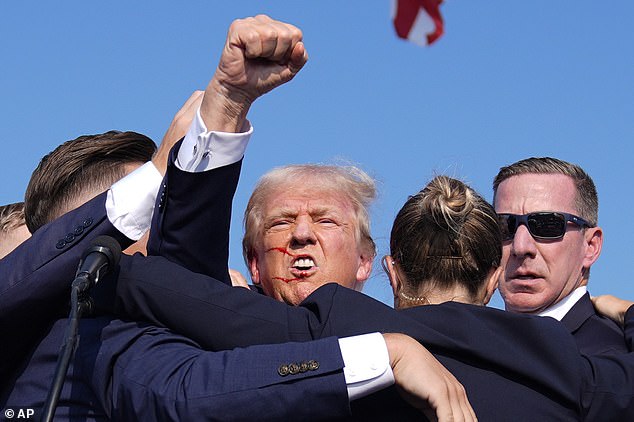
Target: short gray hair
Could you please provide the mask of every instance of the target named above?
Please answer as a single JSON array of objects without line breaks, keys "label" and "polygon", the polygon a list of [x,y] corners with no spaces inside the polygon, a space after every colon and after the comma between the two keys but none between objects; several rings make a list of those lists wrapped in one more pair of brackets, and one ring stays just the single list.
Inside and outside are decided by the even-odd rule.
[{"label": "short gray hair", "polygon": [[559,174],[571,177],[576,187],[575,208],[580,217],[584,218],[592,226],[598,225],[598,196],[595,184],[590,176],[579,166],[565,161],[550,157],[530,157],[501,168],[494,180],[493,184],[494,196],[494,204],[498,186],[505,180],[513,176],[524,174]]}]

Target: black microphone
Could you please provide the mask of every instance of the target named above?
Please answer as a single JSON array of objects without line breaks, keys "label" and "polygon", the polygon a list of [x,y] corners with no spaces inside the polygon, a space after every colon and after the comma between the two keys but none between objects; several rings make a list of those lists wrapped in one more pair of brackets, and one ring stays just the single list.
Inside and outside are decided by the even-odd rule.
[{"label": "black microphone", "polygon": [[118,265],[121,252],[121,246],[114,238],[103,235],[92,240],[88,249],[84,252],[71,288],[71,308],[68,325],[50,390],[43,408],[41,421],[48,422],[53,420],[58,401],[71,358],[77,344],[77,335],[80,318],[84,314],[89,314],[92,310],[92,303],[86,292],[111,270]]},{"label": "black microphone", "polygon": [[121,246],[115,239],[109,236],[103,235],[91,240],[91,246],[85,251],[81,260],[73,283],[73,287],[77,288],[79,293],[84,293],[97,283],[101,278],[118,265],[121,252]]}]

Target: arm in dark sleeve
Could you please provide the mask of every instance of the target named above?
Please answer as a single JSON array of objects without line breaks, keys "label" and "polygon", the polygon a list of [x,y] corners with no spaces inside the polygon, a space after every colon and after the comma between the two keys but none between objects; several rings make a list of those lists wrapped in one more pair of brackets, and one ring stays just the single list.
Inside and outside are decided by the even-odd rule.
[{"label": "arm in dark sleeve", "polygon": [[228,257],[229,233],[232,203],[239,177],[242,161],[203,172],[192,173],[178,169],[174,162],[181,144],[179,143],[172,149],[167,171],[157,201],[150,231],[150,239],[148,245],[148,254],[162,256],[195,272],[205,274],[230,285],[228,270]]},{"label": "arm in dark sleeve", "polygon": [[634,420],[634,356],[632,352],[634,344],[634,305],[628,309],[625,318],[625,337],[630,353],[624,354],[605,354],[587,357],[586,365],[584,369],[587,382],[583,399],[583,405],[587,413],[585,420]]},{"label": "arm in dark sleeve", "polygon": [[289,341],[302,341],[322,337],[323,323],[327,318],[327,310],[317,313],[302,307],[292,307],[243,288],[231,287],[210,277],[187,270],[161,257],[142,257],[138,255],[132,257],[122,256],[118,276],[116,313],[135,320],[142,320],[167,327],[198,342],[205,348],[213,350],[222,350],[254,344],[278,343]]},{"label": "arm in dark sleeve", "polygon": [[627,310],[625,317],[625,327],[624,331],[627,344],[630,352],[634,351],[634,305]]},{"label": "arm in dark sleeve", "polygon": [[[433,353],[464,385],[474,406],[490,403],[491,392],[481,388],[482,377],[477,374],[477,368],[488,368],[507,379],[500,387],[500,391],[512,391],[515,384],[522,385],[570,408],[574,408],[588,420],[634,420],[634,353],[587,357],[580,354],[575,340],[563,325],[550,318],[514,314],[495,309],[452,302],[433,306],[422,306],[399,312],[401,319],[394,315],[394,311],[368,297],[340,286],[331,284],[316,290],[303,304],[318,313],[328,311],[327,333],[342,336],[354,335],[368,329],[384,332],[401,332],[416,338]],[[630,348],[634,345],[634,306],[626,312],[625,331]]]},{"label": "arm in dark sleeve", "polygon": [[[490,402],[492,393],[480,387],[482,380],[478,368],[486,368],[506,380],[500,380],[500,391],[515,391],[526,388],[579,413],[592,414],[597,421],[598,415],[622,418],[634,415],[634,354],[623,354],[609,358],[586,358],[580,355],[573,338],[562,325],[552,319],[511,314],[503,311],[455,303],[415,308],[415,313],[398,312],[366,296],[334,284],[328,284],[315,291],[300,308],[291,307],[240,288],[232,288],[203,275],[181,269],[168,275],[170,266],[179,267],[159,257],[153,257],[151,265],[136,264],[125,265],[131,271],[119,281],[119,287],[127,290],[128,309],[141,314],[149,313],[171,328],[215,350],[250,344],[287,341],[307,335],[314,338],[330,335],[347,336],[373,331],[406,333],[419,340],[435,354],[461,382],[471,386],[470,400],[483,406]],[[174,277],[172,283],[161,282],[166,278]],[[134,303],[135,296],[142,299]]]},{"label": "arm in dark sleeve", "polygon": [[[156,327],[139,327],[135,324],[114,321],[104,330],[102,347],[98,355],[92,380],[113,420],[201,421],[206,420],[325,420],[345,417],[350,413],[346,385],[342,370],[343,362],[336,337],[312,342],[257,346],[223,352],[209,352],[201,350],[195,342]],[[302,370],[294,374],[280,375],[282,365],[304,363]]]}]

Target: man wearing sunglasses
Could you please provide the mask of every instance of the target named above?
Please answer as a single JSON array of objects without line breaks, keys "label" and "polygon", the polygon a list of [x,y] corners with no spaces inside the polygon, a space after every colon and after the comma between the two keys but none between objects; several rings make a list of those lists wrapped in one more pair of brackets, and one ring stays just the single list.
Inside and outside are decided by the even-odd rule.
[{"label": "man wearing sunglasses", "polygon": [[508,311],[549,316],[561,321],[573,335],[582,353],[595,354],[610,352],[627,352],[622,330],[613,322],[597,314],[593,306],[586,288],[589,278],[590,268],[599,257],[603,241],[602,229],[597,226],[598,202],[596,188],[590,176],[577,165],[553,158],[546,157],[525,159],[502,168],[494,180],[494,206],[500,217],[500,224],[504,241],[502,263],[504,269],[498,286]]}]

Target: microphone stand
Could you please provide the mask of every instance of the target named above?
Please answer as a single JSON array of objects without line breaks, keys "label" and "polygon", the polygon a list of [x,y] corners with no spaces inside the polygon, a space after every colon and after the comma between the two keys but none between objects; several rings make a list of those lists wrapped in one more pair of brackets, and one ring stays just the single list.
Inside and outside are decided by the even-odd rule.
[{"label": "microphone stand", "polygon": [[121,246],[115,239],[108,236],[99,236],[91,242],[91,246],[84,254],[80,262],[73,282],[71,286],[71,307],[68,319],[68,323],[50,390],[42,411],[41,421],[48,422],[53,420],[54,415],[71,359],[78,342],[78,329],[81,316],[92,312],[93,304],[88,292],[99,280],[103,276],[110,270],[118,264],[121,252]]},{"label": "microphone stand", "polygon": [[53,381],[43,409],[41,422],[51,422],[53,418],[70,361],[78,341],[78,329],[81,316],[91,311],[92,307],[91,299],[86,293],[90,285],[88,279],[89,275],[84,273],[77,276],[71,286],[71,308],[68,319],[68,324],[63,343],[61,347],[61,353],[58,359]]}]

